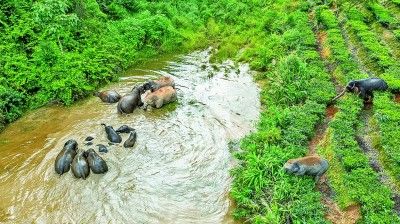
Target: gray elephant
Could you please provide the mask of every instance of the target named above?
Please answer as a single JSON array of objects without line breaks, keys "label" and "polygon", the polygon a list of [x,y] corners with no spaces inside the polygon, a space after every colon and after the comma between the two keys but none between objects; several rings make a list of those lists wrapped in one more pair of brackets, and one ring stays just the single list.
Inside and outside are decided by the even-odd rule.
[{"label": "gray elephant", "polygon": [[387,83],[382,79],[378,78],[366,78],[368,79],[354,80],[350,81],[347,85],[345,89],[339,95],[335,97],[332,101],[334,101],[343,96],[346,92],[350,92],[358,94],[365,102],[371,102],[374,96],[372,91],[385,91],[389,88],[388,87]]},{"label": "gray elephant", "polygon": [[328,161],[318,156],[309,156],[293,159],[288,160],[284,165],[284,168],[286,172],[291,173],[297,175],[306,175],[304,174],[315,176],[315,180],[318,181],[321,176],[326,172],[329,166]]},{"label": "gray elephant", "polygon": [[131,113],[138,107],[142,105],[141,98],[141,94],[144,93],[144,89],[143,85],[139,85],[139,86],[134,87],[132,91],[121,98],[119,102],[118,101],[117,109],[118,113],[122,114],[125,113]]},{"label": "gray elephant", "polygon": [[55,162],[55,171],[60,175],[69,171],[70,170],[70,166],[73,160],[77,153],[76,152],[78,144],[75,140],[68,140],[64,145],[63,149],[61,151],[57,156]]}]

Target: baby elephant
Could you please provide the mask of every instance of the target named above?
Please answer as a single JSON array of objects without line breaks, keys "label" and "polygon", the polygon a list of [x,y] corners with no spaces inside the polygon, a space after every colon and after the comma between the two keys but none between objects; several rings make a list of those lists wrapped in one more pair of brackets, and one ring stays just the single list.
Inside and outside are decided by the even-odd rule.
[{"label": "baby elephant", "polygon": [[145,110],[149,106],[157,108],[161,108],[164,105],[171,102],[175,101],[177,98],[177,94],[175,89],[171,86],[166,86],[168,87],[163,87],[153,92],[152,92],[148,89],[141,97],[144,105],[143,106]]},{"label": "baby elephant", "polygon": [[307,157],[303,157],[289,160],[284,164],[284,168],[286,172],[295,174],[296,175],[306,175],[304,174],[315,176],[315,180],[318,182],[319,178],[326,172],[329,166],[327,160],[322,158],[318,156],[305,156]]},{"label": "baby elephant", "polygon": [[135,143],[137,138],[137,134],[136,131],[132,131],[131,130],[130,135],[126,141],[125,141],[123,145],[124,145],[125,148],[133,147]]},{"label": "baby elephant", "polygon": [[373,91],[385,91],[389,88],[388,87],[387,83],[383,80],[379,78],[366,78],[368,79],[354,80],[350,81],[347,85],[344,91],[337,96],[331,101],[333,101],[339,98],[345,94],[346,92],[350,92],[358,94],[364,101],[368,102],[372,101],[373,97]]},{"label": "baby elephant", "polygon": [[113,90],[108,90],[110,91],[95,92],[94,95],[100,98],[103,102],[110,103],[115,103],[119,101],[121,97],[117,92]]}]

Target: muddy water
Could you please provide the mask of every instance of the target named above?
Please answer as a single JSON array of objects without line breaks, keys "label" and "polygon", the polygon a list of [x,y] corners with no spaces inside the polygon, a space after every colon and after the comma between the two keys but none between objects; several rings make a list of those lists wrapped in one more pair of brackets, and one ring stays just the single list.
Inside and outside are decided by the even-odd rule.
[{"label": "muddy water", "polygon": [[[118,90],[122,94],[127,93],[137,83],[149,79],[154,79],[162,75],[172,75],[178,85],[178,102],[157,110],[147,111],[137,110],[131,115],[117,115],[115,105],[102,104],[98,98],[92,97],[69,108],[58,106],[46,107],[30,113],[8,127],[0,136],[0,222],[9,223],[217,223],[234,223],[228,214],[231,204],[228,195],[231,180],[228,172],[234,162],[227,146],[229,141],[239,139],[252,130],[259,114],[259,93],[248,66],[226,62],[213,67],[209,62],[209,51],[200,51],[184,56],[172,57],[160,59],[136,69],[131,69],[120,81],[105,88]],[[60,176],[56,175],[54,169],[54,160],[64,143],[69,139],[77,139],[80,150],[89,149],[83,143],[85,138],[90,135],[94,137],[94,145],[99,143],[108,144],[101,122],[118,127],[124,123],[137,129],[138,138],[136,145],[128,150],[119,145],[109,146],[109,152],[101,155],[109,165],[109,172],[103,175],[91,174],[87,180],[75,179],[71,172]],[[128,134],[122,134],[123,141],[127,138]]]}]

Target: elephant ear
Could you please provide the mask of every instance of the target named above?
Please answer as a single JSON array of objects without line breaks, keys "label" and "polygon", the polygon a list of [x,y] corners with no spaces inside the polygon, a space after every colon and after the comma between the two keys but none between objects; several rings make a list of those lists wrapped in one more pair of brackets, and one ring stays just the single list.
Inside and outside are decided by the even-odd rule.
[{"label": "elephant ear", "polygon": [[296,172],[300,170],[300,167],[298,162],[296,162],[293,164],[292,171],[295,172]]}]

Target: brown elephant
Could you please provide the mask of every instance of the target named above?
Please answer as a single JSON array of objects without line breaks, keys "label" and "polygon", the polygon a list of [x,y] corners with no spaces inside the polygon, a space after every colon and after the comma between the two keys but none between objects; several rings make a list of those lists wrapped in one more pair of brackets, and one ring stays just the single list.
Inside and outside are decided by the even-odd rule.
[{"label": "brown elephant", "polygon": [[143,106],[145,110],[149,106],[159,108],[168,103],[175,101],[177,98],[177,94],[175,89],[171,86],[165,86],[167,87],[162,87],[156,91],[152,92],[148,90],[143,94],[141,95],[141,99],[144,105]]},{"label": "brown elephant", "polygon": [[117,92],[113,90],[108,90],[110,91],[95,92],[94,95],[100,98],[103,102],[110,103],[115,103],[119,101],[121,97]]}]

